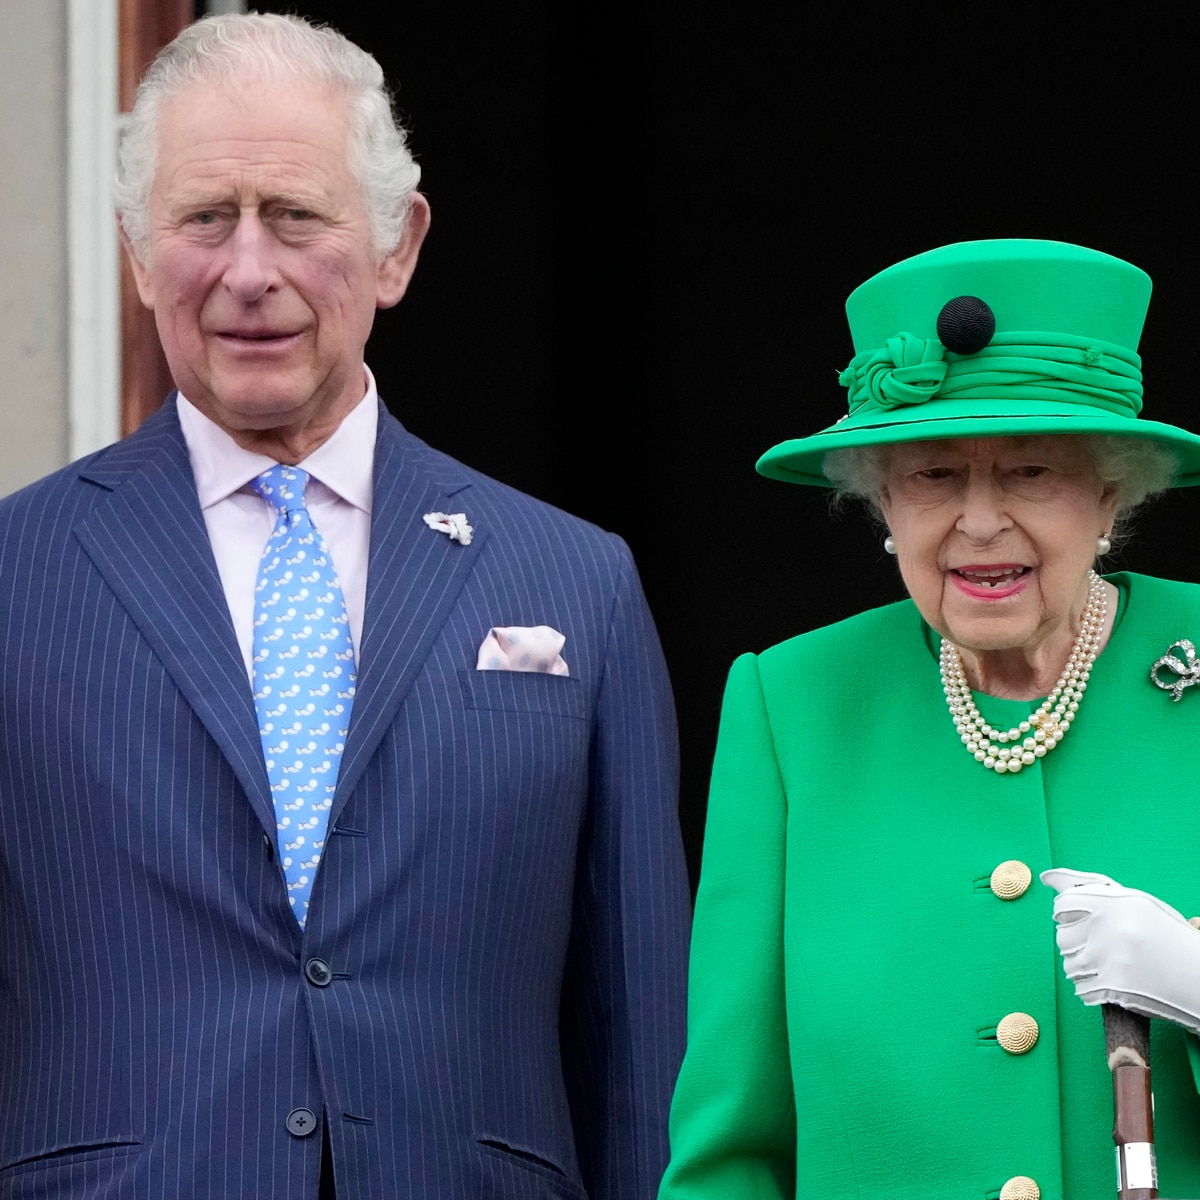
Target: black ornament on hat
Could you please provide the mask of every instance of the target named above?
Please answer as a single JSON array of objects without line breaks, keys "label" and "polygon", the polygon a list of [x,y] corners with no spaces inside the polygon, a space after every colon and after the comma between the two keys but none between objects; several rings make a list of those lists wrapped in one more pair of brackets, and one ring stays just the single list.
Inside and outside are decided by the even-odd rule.
[{"label": "black ornament on hat", "polygon": [[950,300],[943,307],[937,319],[936,328],[938,337],[946,350],[963,355],[976,353],[987,345],[995,333],[996,323],[994,313],[986,302],[976,297],[964,295]]}]

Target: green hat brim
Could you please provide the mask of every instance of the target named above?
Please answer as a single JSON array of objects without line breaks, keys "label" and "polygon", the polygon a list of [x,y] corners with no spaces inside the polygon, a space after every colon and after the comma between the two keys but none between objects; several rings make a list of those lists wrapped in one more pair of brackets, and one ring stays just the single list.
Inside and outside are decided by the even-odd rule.
[{"label": "green hat brim", "polygon": [[[952,438],[1005,437],[1096,434],[1145,438],[1158,442],[1174,453],[1180,466],[1172,487],[1200,485],[1200,436],[1171,425],[1083,407],[1076,403],[1032,402],[1007,399],[957,401],[941,398],[923,414],[924,405],[901,406],[882,413],[875,411],[866,419],[849,417],[811,436],[785,441],[766,451],[757,461],[756,471],[769,478],[792,483],[834,487],[821,468],[824,456],[831,451],[846,448]],[[936,407],[937,417],[929,415]]]}]

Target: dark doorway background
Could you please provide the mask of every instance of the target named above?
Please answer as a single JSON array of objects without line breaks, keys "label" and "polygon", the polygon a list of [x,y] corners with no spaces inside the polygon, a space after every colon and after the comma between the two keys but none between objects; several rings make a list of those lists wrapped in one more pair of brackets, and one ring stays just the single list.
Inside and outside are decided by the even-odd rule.
[{"label": "dark doorway background", "polygon": [[[389,407],[414,432],[464,461],[623,535],[634,549],[677,688],[683,763],[681,815],[694,877],[698,867],[708,772],[725,674],[734,656],[903,594],[878,532],[855,510],[831,517],[823,492],[760,479],[752,464],[770,444],[823,427],[844,411],[837,373],[852,354],[842,306],[853,286],[894,261],[948,241],[1024,235],[1081,242],[1127,258],[1150,272],[1156,288],[1142,345],[1148,416],[1199,427],[1188,355],[1194,352],[1197,175],[1192,126],[1195,103],[1189,10],[1176,6],[1106,25],[1096,9],[1019,4],[996,8],[642,3],[636,6],[412,5],[341,1],[257,7],[329,21],[377,56],[389,75],[422,172],[434,220],[410,294],[397,309],[381,314],[367,354]],[[1114,566],[1197,580],[1197,494],[1187,489],[1160,500]],[[848,756],[870,752],[870,730],[829,728]],[[878,687],[890,688],[887,646],[860,648],[878,662]],[[1198,632],[1167,629],[1163,643]]]}]

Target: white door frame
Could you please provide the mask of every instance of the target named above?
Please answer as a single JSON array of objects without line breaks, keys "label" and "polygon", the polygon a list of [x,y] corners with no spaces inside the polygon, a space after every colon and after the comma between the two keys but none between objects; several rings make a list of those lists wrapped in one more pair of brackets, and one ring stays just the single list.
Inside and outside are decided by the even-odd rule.
[{"label": "white door frame", "polygon": [[115,441],[120,436],[120,335],[119,246],[111,198],[118,134],[118,0],[68,0],[67,216],[68,268],[68,440],[70,460]]}]

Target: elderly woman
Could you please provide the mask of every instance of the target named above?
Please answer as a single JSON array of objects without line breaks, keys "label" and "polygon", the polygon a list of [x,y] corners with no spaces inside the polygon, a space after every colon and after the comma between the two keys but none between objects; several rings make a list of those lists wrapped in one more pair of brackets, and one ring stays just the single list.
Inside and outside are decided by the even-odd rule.
[{"label": "elderly woman", "polygon": [[1151,282],[1138,268],[1106,254],[1056,241],[1002,240],[952,244],[906,260],[865,282],[846,302],[857,357],[841,375],[850,411],[821,433],[773,447],[757,464],[763,475],[863,497],[880,519],[910,598],[737,659],[728,678],[712,781],[693,937],[688,1047],[671,1112],[672,1155],[659,1200],[901,1200],[1100,1200],[1115,1195],[1112,1077],[1106,1060],[1101,1003],[1151,1016],[1158,1184],[1164,1196],[1200,1197],[1200,1052],[1200,935],[1177,909],[1200,914],[1200,791],[1195,768],[1200,741],[1200,672],[1188,639],[1200,639],[1200,586],[1096,569],[1132,509],[1163,487],[1200,483],[1200,436],[1141,418],[1140,338]]}]

